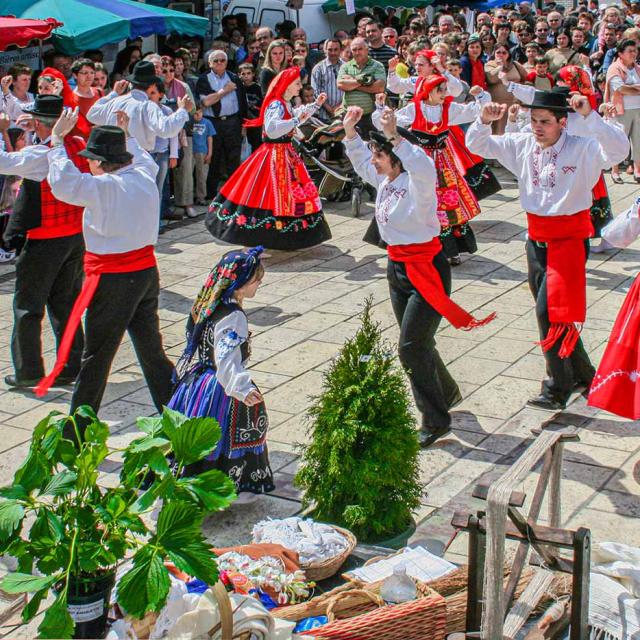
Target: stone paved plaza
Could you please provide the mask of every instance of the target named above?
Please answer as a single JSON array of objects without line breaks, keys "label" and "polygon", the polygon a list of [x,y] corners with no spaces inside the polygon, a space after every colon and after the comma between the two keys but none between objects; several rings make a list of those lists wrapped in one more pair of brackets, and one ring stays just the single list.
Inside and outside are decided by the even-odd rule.
[{"label": "stone paved plaza", "polygon": [[[483,204],[483,213],[473,223],[480,250],[454,269],[454,300],[479,316],[497,310],[498,320],[473,332],[456,331],[444,321],[438,335],[438,348],[462,388],[465,400],[454,412],[453,434],[419,455],[426,494],[416,517],[419,525],[412,541],[426,541],[434,548],[451,537],[450,518],[455,508],[474,508],[470,490],[481,477],[500,474],[525,447],[534,428],[551,419],[579,427],[580,442],[567,445],[562,496],[564,525],[591,527],[596,540],[638,541],[636,516],[640,513],[640,425],[588,408],[583,397],[575,396],[566,411],[558,416],[524,407],[526,399],[538,391],[545,364],[538,347],[533,304],[526,282],[524,246],[525,219],[516,197],[515,183],[505,171],[500,173],[504,190]],[[269,446],[278,490],[250,505],[237,505],[207,521],[208,533],[217,546],[248,542],[252,523],[264,516],[286,516],[300,512],[299,495],[291,484],[297,463],[297,444],[307,441],[305,414],[310,395],[319,392],[324,372],[344,340],[355,332],[363,299],[374,296],[374,313],[391,342],[397,341],[397,329],[388,298],[384,252],[361,241],[373,209],[366,203],[362,219],[352,219],[347,204],[327,207],[334,239],[321,246],[295,253],[270,252],[265,280],[255,299],[246,303],[253,335],[252,375],[265,394],[270,419]],[[170,356],[176,360],[183,348],[185,318],[207,272],[226,249],[212,240],[200,218],[173,226],[160,240],[157,248],[162,282],[160,313],[165,344]],[[640,263],[639,242],[628,250],[591,256],[588,267],[588,318],[583,336],[594,363],[599,361],[614,319]],[[10,391],[0,382],[0,417],[2,421],[0,484],[7,484],[25,454],[34,424],[51,410],[67,411],[70,389],[55,389],[42,401],[30,394]],[[126,340],[116,357],[100,416],[111,424],[114,445],[136,437],[135,418],[155,413],[130,342]],[[1,377],[11,372],[9,341],[12,323],[13,267],[1,265],[0,274]],[[616,214],[624,210],[638,193],[629,176],[623,186],[609,184]],[[464,560],[466,536],[459,536],[449,549],[450,559]],[[113,459],[105,469],[104,482],[117,480],[118,461]],[[51,329],[45,328],[47,369],[53,361]],[[532,475],[523,488],[531,495]]]}]

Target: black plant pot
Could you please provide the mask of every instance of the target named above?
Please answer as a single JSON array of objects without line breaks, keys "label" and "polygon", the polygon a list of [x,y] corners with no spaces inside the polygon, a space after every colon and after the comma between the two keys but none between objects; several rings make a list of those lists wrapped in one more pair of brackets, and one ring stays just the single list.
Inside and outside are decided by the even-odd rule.
[{"label": "black plant pot", "polygon": [[115,583],[115,570],[96,576],[69,576],[69,587],[67,596],[69,612],[75,623],[74,639],[103,639],[107,634],[107,620],[110,604],[110,596]]}]

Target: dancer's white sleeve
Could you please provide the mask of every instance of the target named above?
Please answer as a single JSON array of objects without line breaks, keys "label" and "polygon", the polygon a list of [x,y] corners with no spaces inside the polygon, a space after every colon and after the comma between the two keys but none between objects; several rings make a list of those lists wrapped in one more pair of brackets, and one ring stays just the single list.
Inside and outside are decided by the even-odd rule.
[{"label": "dancer's white sleeve", "polygon": [[623,213],[619,215],[602,229],[601,236],[608,242],[616,247],[624,248],[630,245],[636,238],[640,236],[640,198],[638,198],[632,206]]}]

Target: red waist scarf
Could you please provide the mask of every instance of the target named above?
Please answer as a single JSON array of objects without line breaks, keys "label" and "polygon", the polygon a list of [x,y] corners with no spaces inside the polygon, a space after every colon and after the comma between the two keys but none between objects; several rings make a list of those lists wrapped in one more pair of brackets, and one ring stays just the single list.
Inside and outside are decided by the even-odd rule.
[{"label": "red waist scarf", "polygon": [[51,373],[40,381],[35,390],[36,395],[40,397],[46,394],[68,362],[69,355],[73,340],[84,313],[90,305],[103,273],[127,273],[140,271],[157,266],[153,245],[149,245],[139,249],[123,253],[98,255],[86,251],[84,258],[84,265],[85,279],[80,293],[75,302],[65,328],[58,352],[56,362]]},{"label": "red waist scarf", "polygon": [[586,257],[584,241],[594,234],[589,209],[572,215],[550,216],[543,216],[527,213],[529,239],[547,243],[547,296],[550,327],[546,337],[539,343],[545,352],[551,349],[556,342],[562,338],[562,343],[558,353],[560,358],[566,358],[571,355],[579,338],[579,330],[575,323],[584,323],[586,316]]},{"label": "red waist scarf", "polygon": [[496,314],[492,313],[482,320],[478,320],[454,302],[446,293],[439,274],[433,263],[433,259],[441,250],[442,246],[439,238],[435,237],[427,243],[404,245],[391,245],[387,246],[388,256],[392,261],[405,263],[407,276],[411,283],[428,303],[440,314],[450,322],[455,328],[467,330],[486,325],[495,318]]}]

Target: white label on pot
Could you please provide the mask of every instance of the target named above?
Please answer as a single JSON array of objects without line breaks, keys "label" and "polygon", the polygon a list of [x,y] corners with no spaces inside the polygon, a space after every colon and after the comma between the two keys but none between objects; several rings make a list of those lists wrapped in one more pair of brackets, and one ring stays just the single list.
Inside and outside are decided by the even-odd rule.
[{"label": "white label on pot", "polygon": [[103,615],[104,609],[104,598],[92,603],[73,605],[75,604],[68,604],[68,610],[72,618],[76,623],[83,622],[88,622],[97,619]]}]

